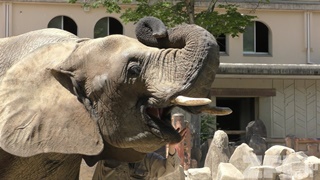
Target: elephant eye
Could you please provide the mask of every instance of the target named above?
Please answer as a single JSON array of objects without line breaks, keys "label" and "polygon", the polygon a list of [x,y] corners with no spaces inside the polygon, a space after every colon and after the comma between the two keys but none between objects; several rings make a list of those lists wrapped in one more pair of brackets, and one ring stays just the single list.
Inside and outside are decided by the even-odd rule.
[{"label": "elephant eye", "polygon": [[128,70],[128,75],[132,77],[132,76],[136,77],[140,75],[141,69],[142,68],[138,65],[136,64],[131,66],[130,66]]}]

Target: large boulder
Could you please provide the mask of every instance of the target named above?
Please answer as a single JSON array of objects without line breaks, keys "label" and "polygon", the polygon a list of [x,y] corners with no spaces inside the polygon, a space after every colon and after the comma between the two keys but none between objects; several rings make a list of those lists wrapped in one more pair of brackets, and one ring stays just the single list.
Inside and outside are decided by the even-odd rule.
[{"label": "large boulder", "polygon": [[209,147],[211,143],[212,139],[209,139],[202,144],[200,146],[201,153],[201,157],[199,163],[198,162],[198,167],[204,167],[204,165],[207,153],[208,153]]},{"label": "large boulder", "polygon": [[304,162],[306,166],[307,166],[311,169],[313,170],[313,178],[316,179],[320,179],[320,159],[314,156],[309,156]]},{"label": "large boulder", "polygon": [[235,166],[230,163],[220,163],[218,167],[217,177],[212,179],[216,180],[242,180],[244,179],[243,175]]},{"label": "large boulder", "polygon": [[267,130],[265,125],[262,120],[258,119],[257,118],[256,120],[249,122],[247,126],[246,127],[246,143],[249,144],[251,138],[254,134],[259,136],[263,138],[266,138],[267,136]]},{"label": "large boulder", "polygon": [[290,154],[295,152],[294,150],[285,146],[279,145],[275,145],[271,147],[265,152],[264,160],[263,161],[263,165],[267,166],[271,166],[276,167],[281,165],[283,160],[284,159]]},{"label": "large boulder", "polygon": [[257,156],[253,151],[254,150],[247,145],[248,144],[242,143],[241,145],[236,148],[234,152],[230,158],[229,163],[233,164],[241,173],[245,173],[244,172],[249,170],[250,167],[256,166],[260,166],[261,164],[261,163]]},{"label": "large boulder", "polygon": [[313,180],[313,170],[304,164],[305,163],[299,162],[294,162],[290,163],[284,164],[283,165],[276,167],[276,169],[277,173],[282,174],[288,175],[292,176],[292,179],[299,180]]},{"label": "large boulder", "polygon": [[265,139],[266,138],[261,137],[260,135],[254,134],[251,137],[251,138],[248,145],[253,149],[253,151],[256,155],[263,156],[265,152],[267,149],[267,143]]},{"label": "large boulder", "polygon": [[186,175],[187,173],[187,178],[185,179],[190,180],[212,180],[211,175],[211,173],[210,168],[206,167],[202,167],[204,168],[192,168],[188,169]]},{"label": "large boulder", "polygon": [[292,153],[285,158],[281,166],[276,167],[276,169],[279,174],[283,174],[288,175],[292,177],[292,179],[303,180],[311,180],[320,179],[319,172],[318,168],[319,170],[320,160],[316,157],[312,156],[308,157],[303,151]]},{"label": "large boulder", "polygon": [[301,163],[303,163],[308,157],[304,152],[300,151],[299,152],[295,152],[290,154],[286,156],[282,163],[283,164],[287,164],[296,162]]},{"label": "large boulder", "polygon": [[[196,168],[200,167],[199,165],[201,160],[202,154],[202,152],[200,148],[198,147],[193,146],[191,150],[191,168]],[[196,165],[194,165],[194,161],[196,161]]]},{"label": "large boulder", "polygon": [[276,169],[274,167],[270,166],[252,166],[246,171],[245,171],[243,175],[246,180],[275,180],[277,175]]},{"label": "large boulder", "polygon": [[185,180],[185,175],[186,177],[184,170],[184,169],[180,164],[178,169],[177,169],[173,172],[163,177],[161,177],[157,180]]},{"label": "large boulder", "polygon": [[217,174],[217,170],[220,163],[223,162],[227,163],[229,160],[230,154],[228,145],[229,143],[228,137],[226,133],[223,131],[219,130],[215,132],[213,139],[211,143],[206,157],[204,166],[210,168],[212,177],[213,179],[215,178]]}]

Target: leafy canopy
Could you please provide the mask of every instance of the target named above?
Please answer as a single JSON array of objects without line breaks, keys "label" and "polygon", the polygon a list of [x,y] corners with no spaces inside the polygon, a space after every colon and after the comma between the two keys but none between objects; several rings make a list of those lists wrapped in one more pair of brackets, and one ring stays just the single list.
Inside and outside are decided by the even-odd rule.
[{"label": "leafy canopy", "polygon": [[[216,36],[223,34],[229,34],[233,37],[238,36],[239,33],[243,33],[246,26],[249,25],[256,16],[245,14],[241,14],[238,10],[237,4],[227,3],[216,5],[218,0],[210,0],[208,9],[200,11],[196,11],[194,6],[195,0],[184,0],[180,1],[174,0],[161,0],[157,1],[151,0],[86,0],[83,5],[95,8],[102,6],[106,8],[106,12],[111,13],[121,13],[121,18],[125,23],[130,22],[137,22],[141,18],[145,16],[153,16],[162,20],[168,27],[172,27],[178,24],[185,23],[193,23],[203,27]],[[121,4],[132,4],[135,5],[125,9],[121,9]],[[216,6],[219,8],[224,9],[223,13],[219,13],[214,10]],[[79,0],[69,0],[70,3],[75,3]],[[258,0],[258,4],[262,1],[268,2],[270,0]]]}]

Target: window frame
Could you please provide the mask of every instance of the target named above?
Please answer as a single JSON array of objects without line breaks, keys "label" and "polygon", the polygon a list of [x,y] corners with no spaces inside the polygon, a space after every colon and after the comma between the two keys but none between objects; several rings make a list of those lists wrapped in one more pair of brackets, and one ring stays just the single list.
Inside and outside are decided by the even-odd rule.
[{"label": "window frame", "polygon": [[[95,24],[93,28],[93,37],[96,38],[108,36],[114,34],[119,34],[117,33],[111,33],[110,35],[110,25],[113,25],[111,24],[110,24],[110,20],[111,18],[115,20],[119,23],[120,26],[121,24],[121,29],[122,33],[121,33],[123,36],[124,32],[124,27],[122,23],[117,18],[109,16],[105,16],[105,17],[100,18]],[[104,22],[105,20],[106,26],[107,24],[105,35],[100,36],[99,34],[96,34],[96,29],[99,22],[103,20]]]},{"label": "window frame", "polygon": [[[245,39],[244,38],[245,31],[243,34],[243,55],[247,55],[249,56],[251,55],[256,56],[254,55],[263,56],[267,56],[271,55],[271,39],[270,30],[268,26],[264,23],[260,21],[254,21],[252,27],[253,25],[253,51],[244,51],[245,48],[244,43]],[[257,31],[256,24],[257,22],[262,24],[267,28],[268,32],[267,31],[268,41],[268,51],[266,52],[257,52]]]},{"label": "window frame", "polygon": [[[48,28],[56,28],[64,30],[76,35],[77,37],[78,33],[78,26],[74,19],[71,18],[71,17],[64,15],[59,15],[54,17],[48,22],[47,27]],[[75,33],[70,31],[67,29],[65,29],[65,18],[67,18],[73,22],[75,26]],[[54,18],[58,18],[60,27],[49,27],[50,24],[52,20],[56,19]]]}]

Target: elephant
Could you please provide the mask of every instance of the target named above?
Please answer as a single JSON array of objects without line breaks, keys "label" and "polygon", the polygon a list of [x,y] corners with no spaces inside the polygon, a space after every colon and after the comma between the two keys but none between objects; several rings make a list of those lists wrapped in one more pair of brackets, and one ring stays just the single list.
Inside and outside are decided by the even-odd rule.
[{"label": "elephant", "polygon": [[[148,153],[154,151],[168,143],[181,141],[179,133],[171,126],[171,110],[175,107],[180,107],[191,113],[200,113],[204,112],[220,115],[230,114],[231,110],[227,108],[211,106],[210,101],[210,89],[219,65],[219,48],[214,37],[204,29],[196,25],[183,24],[167,30],[161,31],[160,35],[151,33],[162,26],[138,26],[142,32],[146,27],[151,34],[146,36],[145,41],[121,35],[112,35],[96,39],[80,38],[63,30],[49,28],[37,30],[16,36],[0,39],[0,179],[78,179],[80,165],[82,157],[90,167],[102,159],[106,160],[110,159],[129,162],[135,162],[141,160]],[[139,23],[145,24],[160,23],[160,20],[147,21],[150,17],[141,19]],[[148,44],[152,38],[156,38],[156,42]]]}]

